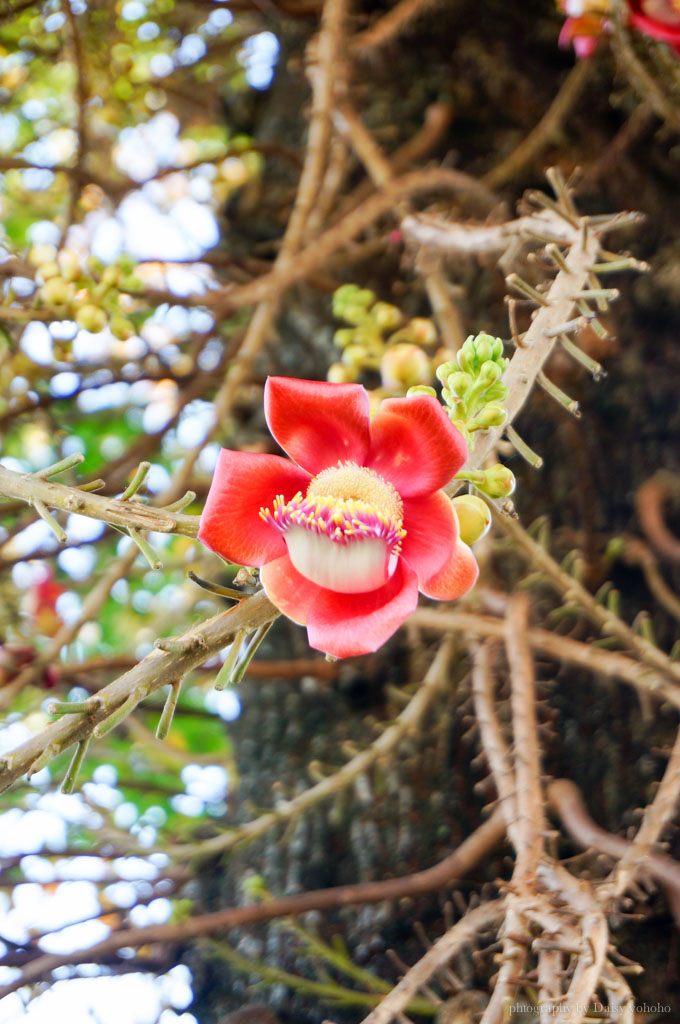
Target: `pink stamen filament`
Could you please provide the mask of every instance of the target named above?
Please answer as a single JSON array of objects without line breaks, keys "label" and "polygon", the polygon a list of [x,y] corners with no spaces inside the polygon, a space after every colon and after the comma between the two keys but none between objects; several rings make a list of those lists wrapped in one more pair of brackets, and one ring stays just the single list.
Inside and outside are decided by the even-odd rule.
[{"label": "pink stamen filament", "polygon": [[299,527],[327,537],[336,543],[345,544],[369,538],[382,540],[391,554],[398,555],[401,549],[401,541],[406,534],[400,521],[395,521],[368,502],[327,497],[304,497],[299,491],[288,503],[281,494],[275,498],[272,511],[268,508],[261,508],[259,514],[262,519],[283,534],[293,527]]}]

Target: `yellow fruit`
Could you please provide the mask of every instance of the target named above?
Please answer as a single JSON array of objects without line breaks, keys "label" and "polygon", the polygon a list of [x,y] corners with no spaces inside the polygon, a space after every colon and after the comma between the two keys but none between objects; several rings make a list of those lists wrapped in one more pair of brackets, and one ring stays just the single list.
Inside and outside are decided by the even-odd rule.
[{"label": "yellow fruit", "polygon": [[451,499],[459,523],[460,537],[466,544],[473,544],[487,532],[490,526],[491,518],[488,506],[482,499],[475,495],[465,494]]}]

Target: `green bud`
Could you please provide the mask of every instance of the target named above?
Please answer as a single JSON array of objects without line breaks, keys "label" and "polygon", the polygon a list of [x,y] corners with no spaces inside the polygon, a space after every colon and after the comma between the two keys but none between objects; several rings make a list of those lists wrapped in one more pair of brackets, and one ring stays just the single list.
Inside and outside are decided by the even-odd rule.
[{"label": "green bud", "polygon": [[408,389],[406,397],[412,397],[416,395],[423,394],[436,398],[437,397],[435,389],[427,385],[421,385],[416,385]]},{"label": "green bud", "polygon": [[499,463],[484,472],[486,478],[484,483],[477,484],[478,489],[491,498],[496,499],[504,498],[512,494],[515,488],[515,479],[513,473],[506,467]]},{"label": "green bud", "polygon": [[480,365],[493,358],[493,349],[494,339],[487,335],[479,335],[476,340],[475,352],[477,365]]},{"label": "green bud", "polygon": [[140,292],[144,287],[142,280],[133,274],[130,275],[127,275],[121,278],[119,285],[120,290],[126,292]]},{"label": "green bud", "polygon": [[357,289],[354,295],[354,302],[359,305],[364,307],[364,309],[368,309],[375,301],[376,297],[372,291],[368,289]]},{"label": "green bud", "polygon": [[133,323],[127,318],[119,314],[115,314],[112,318],[110,324],[110,329],[113,336],[119,340],[125,341],[135,334],[135,328]]},{"label": "green bud", "polygon": [[439,365],[436,370],[436,376],[442,384],[446,384],[447,378],[453,373],[458,371],[458,363],[452,360],[451,361],[447,361]]},{"label": "green bud", "polygon": [[364,306],[356,302],[352,302],[343,306],[341,313],[337,314],[339,317],[349,323],[358,325],[363,323],[367,318],[367,312]]},{"label": "green bud", "polygon": [[374,354],[379,355],[383,350],[383,343],[379,333],[376,329],[373,323],[369,322],[357,327],[354,332],[354,339],[357,344],[363,345]]},{"label": "green bud", "polygon": [[473,384],[473,379],[470,374],[462,372],[456,372],[449,375],[447,379],[447,386],[453,394],[459,397],[463,397]]},{"label": "green bud", "polygon": [[120,273],[118,269],[114,267],[107,267],[104,271],[101,278],[101,283],[109,287],[117,285],[120,278]]},{"label": "green bud", "polygon": [[61,277],[55,276],[46,281],[41,290],[41,295],[47,304],[57,306],[66,305],[72,301],[75,295],[76,291],[75,285]]},{"label": "green bud", "polygon": [[406,326],[409,336],[416,343],[423,346],[431,346],[437,339],[437,330],[432,320],[420,317],[418,318],[412,318]]},{"label": "green bud", "polygon": [[421,348],[414,344],[400,343],[386,349],[380,361],[380,369],[383,386],[388,389],[404,388],[424,383],[431,378],[431,370],[429,358]]},{"label": "green bud", "polygon": [[356,370],[362,369],[370,360],[369,354],[364,345],[352,344],[345,347],[342,356],[342,361],[346,366]]},{"label": "green bud", "polygon": [[341,286],[333,293],[332,306],[333,315],[338,318],[343,318],[344,310],[345,306],[352,301],[356,286],[351,284]]},{"label": "green bud", "polygon": [[75,253],[70,250],[65,249],[60,251],[58,255],[58,262],[61,274],[66,280],[75,281],[82,276],[82,269],[78,258]]},{"label": "green bud", "polygon": [[89,269],[95,274],[100,275],[104,270],[104,266],[102,262],[97,257],[93,256],[89,256],[87,263]]},{"label": "green bud", "polygon": [[118,266],[124,275],[131,275],[136,267],[136,264],[132,257],[128,254],[122,254],[117,261]]},{"label": "green bud", "polygon": [[60,269],[59,264],[55,261],[49,261],[40,265],[39,272],[40,276],[44,282],[55,277],[60,276]]},{"label": "green bud", "polygon": [[500,380],[499,380],[486,390],[484,396],[486,401],[495,401],[502,402],[506,400],[508,396],[508,387]]},{"label": "green bud", "polygon": [[507,418],[507,412],[499,403],[489,403],[482,408],[468,425],[468,429],[473,430],[487,429],[491,427],[500,426],[504,424]]},{"label": "green bud", "polygon": [[352,366],[347,366],[340,362],[334,362],[329,368],[327,374],[327,380],[332,383],[351,383],[356,381],[358,374],[356,367]]},{"label": "green bud", "polygon": [[78,308],[75,314],[76,321],[81,328],[92,333],[97,333],[104,329],[107,323],[107,319],[106,315],[102,309],[90,303],[88,303]]},{"label": "green bud", "polygon": [[482,537],[488,531],[491,521],[490,509],[484,500],[475,495],[465,494],[451,499],[458,520],[460,537],[463,542],[469,545],[474,543]]},{"label": "green bud", "polygon": [[479,382],[484,388],[488,388],[498,381],[502,374],[502,370],[496,362],[487,359],[481,366],[478,375]]},{"label": "green bud", "polygon": [[334,334],[334,342],[338,348],[345,348],[346,346],[354,341],[355,333],[354,328],[340,328]]},{"label": "green bud", "polygon": [[402,324],[403,320],[402,314],[398,308],[388,303],[380,302],[375,304],[371,312],[377,326],[382,331],[389,331],[397,329]]},{"label": "green bud", "polygon": [[473,344],[473,339],[471,335],[465,342],[457,354],[457,363],[461,370],[468,373],[473,373],[475,369],[475,350]]}]

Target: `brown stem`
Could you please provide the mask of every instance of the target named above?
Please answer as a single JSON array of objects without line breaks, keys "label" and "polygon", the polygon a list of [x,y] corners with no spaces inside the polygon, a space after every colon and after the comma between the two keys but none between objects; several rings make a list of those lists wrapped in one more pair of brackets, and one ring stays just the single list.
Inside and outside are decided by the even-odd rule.
[{"label": "brown stem", "polygon": [[[46,976],[59,966],[87,961],[98,962],[101,957],[124,947],[137,947],[159,942],[176,942],[199,936],[224,932],[232,928],[283,917],[296,916],[311,911],[366,904],[410,897],[442,888],[455,879],[465,875],[503,838],[505,827],[500,815],[494,815],[477,829],[447,858],[431,868],[405,877],[307,892],[300,895],[270,900],[252,905],[225,909],[193,918],[179,923],[120,930],[101,942],[71,954],[42,956],[27,966],[20,978],[0,988],[0,999],[21,987]],[[474,928],[482,927],[496,916],[490,908],[501,906],[497,904],[488,904],[468,916],[482,919]]]}]

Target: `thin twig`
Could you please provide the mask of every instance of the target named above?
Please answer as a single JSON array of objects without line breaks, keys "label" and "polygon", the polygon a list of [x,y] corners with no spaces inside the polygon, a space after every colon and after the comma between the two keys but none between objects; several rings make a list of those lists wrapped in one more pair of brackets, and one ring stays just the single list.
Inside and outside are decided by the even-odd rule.
[{"label": "thin twig", "polygon": [[[542,652],[558,661],[577,665],[609,678],[617,678],[660,700],[666,700],[680,708],[680,688],[662,675],[618,652],[604,650],[543,629],[530,629],[527,633],[527,639],[533,649]],[[416,609],[410,619],[411,623],[427,630],[431,629],[438,633],[462,632],[470,636],[489,636],[503,638],[505,628],[502,621],[494,618],[461,611],[438,611],[425,607]]]},{"label": "thin twig", "polygon": [[379,1005],[364,1018],[361,1024],[389,1024],[404,1008],[421,987],[428,982],[435,972],[480,932],[497,925],[503,916],[505,901],[501,899],[486,903],[470,911],[446,932],[404,976]]},{"label": "thin twig", "polygon": [[[464,877],[502,838],[504,826],[499,815],[491,818],[470,835],[452,854],[430,869],[400,878],[335,887],[223,910],[194,917],[181,922],[140,928],[122,929],[98,944],[63,955],[44,955],[26,966],[21,977],[0,988],[0,999],[26,984],[47,976],[59,966],[87,961],[98,962],[101,956],[129,946],[137,947],[159,942],[178,942],[195,937],[223,932],[236,927],[287,917],[297,916],[312,910],[322,910],[380,902],[414,896],[444,887],[456,878]],[[466,935],[484,927],[500,914],[500,908],[494,916],[493,908],[503,906],[500,900],[495,904],[487,904],[470,914],[473,922],[458,931]],[[451,953],[456,949],[450,938]]]},{"label": "thin twig", "polygon": [[555,98],[546,112],[536,125],[515,149],[480,180],[490,188],[497,188],[512,178],[540,154],[545,147],[550,144],[583,91],[592,72],[588,61],[577,61],[565,78]]}]

